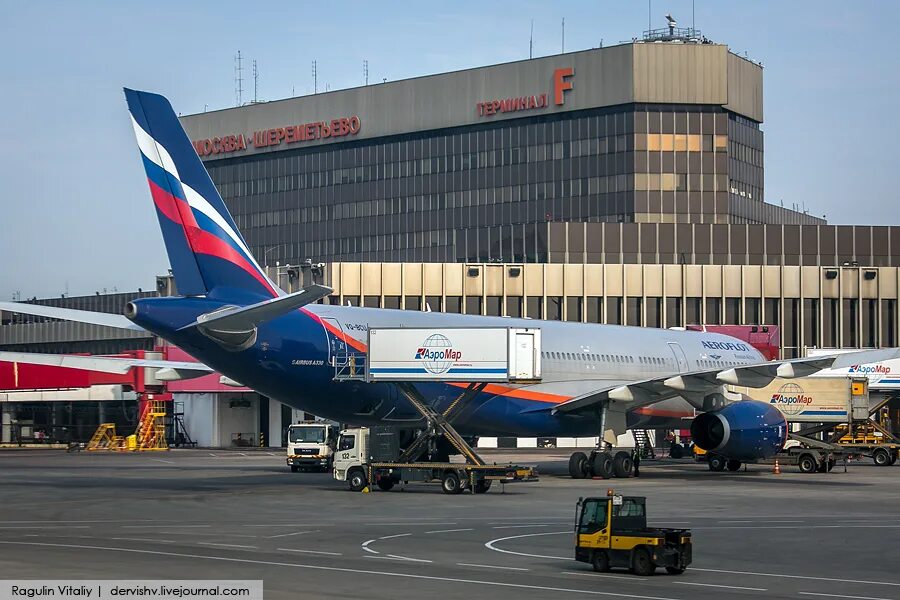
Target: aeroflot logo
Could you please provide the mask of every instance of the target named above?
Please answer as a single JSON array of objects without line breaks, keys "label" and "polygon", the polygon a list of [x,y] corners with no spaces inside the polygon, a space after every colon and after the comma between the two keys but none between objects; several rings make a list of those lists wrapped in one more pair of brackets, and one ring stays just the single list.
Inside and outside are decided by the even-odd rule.
[{"label": "aeroflot logo", "polygon": [[746,344],[740,343],[709,341],[702,341],[701,343],[704,348],[715,350],[728,350],[740,352],[745,352],[750,351],[750,347]]},{"label": "aeroflot logo", "polygon": [[882,374],[886,375],[891,372],[891,368],[880,364],[874,365],[853,365],[849,367],[848,372],[851,373],[857,373],[866,375],[875,374]]}]

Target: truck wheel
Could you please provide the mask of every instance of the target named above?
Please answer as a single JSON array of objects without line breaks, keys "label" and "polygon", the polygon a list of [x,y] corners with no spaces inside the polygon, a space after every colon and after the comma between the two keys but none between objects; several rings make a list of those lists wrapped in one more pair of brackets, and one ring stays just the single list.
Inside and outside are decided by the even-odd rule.
[{"label": "truck wheel", "polygon": [[633,462],[628,452],[620,451],[615,454],[613,461],[613,471],[615,476],[619,478],[627,478],[632,476],[633,468]]},{"label": "truck wheel", "polygon": [[708,465],[710,470],[716,472],[720,472],[725,470],[727,464],[727,460],[723,456],[715,454],[709,454],[707,459]]},{"label": "truck wheel", "polygon": [[445,494],[461,494],[462,488],[459,477],[456,472],[448,471],[444,476],[442,480],[442,489]]},{"label": "truck wheel", "polygon": [[610,479],[613,475],[613,459],[609,452],[599,452],[594,455],[591,466],[593,475],[605,479]]},{"label": "truck wheel", "polygon": [[356,468],[351,471],[348,476],[348,481],[351,491],[360,492],[367,486],[367,478],[363,470],[359,468]]},{"label": "truck wheel", "polygon": [[395,483],[392,479],[383,477],[377,480],[377,485],[381,491],[390,491],[394,487]]},{"label": "truck wheel", "polygon": [[833,458],[829,458],[827,462],[827,469],[826,467],[827,472],[831,472],[834,467],[837,461]]},{"label": "truck wheel", "polygon": [[684,457],[685,452],[684,447],[677,443],[673,443],[670,449],[670,457],[675,459],[679,459]]},{"label": "truck wheel", "polygon": [[476,494],[481,494],[485,493],[490,489],[492,482],[491,480],[481,480],[476,482],[474,490]]},{"label": "truck wheel", "polygon": [[898,454],[900,454],[896,449],[891,455],[891,458],[890,465],[894,465],[897,462],[898,458]]},{"label": "truck wheel", "polygon": [[877,448],[873,453],[872,457],[875,465],[880,466],[889,466],[891,463],[891,456],[890,452],[886,449],[882,448]]},{"label": "truck wheel", "polygon": [[609,556],[605,551],[599,550],[594,552],[592,559],[592,565],[594,570],[598,572],[608,572],[610,568],[609,563]]},{"label": "truck wheel", "polygon": [[804,454],[799,457],[797,465],[802,473],[812,473],[816,472],[818,465],[816,460],[814,456],[810,454]]},{"label": "truck wheel", "polygon": [[296,473],[300,471],[300,470],[299,466],[293,465],[291,465],[290,470],[291,468],[291,472]]},{"label": "truck wheel", "polygon": [[588,460],[586,454],[582,452],[575,452],[570,456],[569,463],[569,474],[574,479],[583,479],[587,477],[589,473],[589,469]]},{"label": "truck wheel", "polygon": [[648,576],[653,574],[655,570],[655,566],[653,564],[649,553],[646,548],[638,548],[633,551],[632,560],[632,570],[636,575],[643,576]]},{"label": "truck wheel", "polygon": [[674,575],[679,575],[684,573],[685,569],[684,567],[674,567],[668,566],[670,567],[666,567],[666,570],[669,574]]},{"label": "truck wheel", "polygon": [[735,472],[739,470],[743,463],[739,460],[731,459],[726,462],[726,467],[728,471]]}]

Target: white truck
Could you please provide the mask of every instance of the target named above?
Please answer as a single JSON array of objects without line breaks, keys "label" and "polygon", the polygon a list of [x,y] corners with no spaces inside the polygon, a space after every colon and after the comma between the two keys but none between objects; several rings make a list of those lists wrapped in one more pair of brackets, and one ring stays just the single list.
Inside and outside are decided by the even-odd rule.
[{"label": "white truck", "polygon": [[336,480],[348,482],[351,491],[363,491],[373,484],[383,491],[389,491],[398,483],[404,482],[441,483],[443,493],[457,494],[467,490],[476,493],[486,493],[494,481],[505,483],[520,481],[537,481],[537,474],[534,468],[513,465],[481,464],[442,462],[402,462],[398,460],[401,455],[398,430],[392,427],[380,426],[347,429],[341,432],[335,454],[333,475]]},{"label": "white truck", "polygon": [[334,454],[334,447],[338,429],[336,425],[325,421],[304,421],[289,426],[288,432],[287,456],[286,461],[292,472],[310,469],[325,471],[331,471]]}]

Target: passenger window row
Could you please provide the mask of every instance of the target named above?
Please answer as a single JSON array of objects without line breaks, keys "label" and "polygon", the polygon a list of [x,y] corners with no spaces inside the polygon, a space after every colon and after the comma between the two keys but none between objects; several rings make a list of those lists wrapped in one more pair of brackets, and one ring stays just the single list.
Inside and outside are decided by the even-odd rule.
[{"label": "passenger window row", "polygon": [[579,353],[548,351],[541,353],[543,359],[562,361],[598,362],[613,363],[621,363],[632,364],[637,362],[641,364],[650,365],[668,365],[670,361],[661,357],[643,356],[636,357],[627,355],[609,354]]}]

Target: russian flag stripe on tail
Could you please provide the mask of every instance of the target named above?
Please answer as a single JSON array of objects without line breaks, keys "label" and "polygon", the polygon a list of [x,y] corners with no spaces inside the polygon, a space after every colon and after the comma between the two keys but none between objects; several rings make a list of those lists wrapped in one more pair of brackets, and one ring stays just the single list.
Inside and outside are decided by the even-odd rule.
[{"label": "russian flag stripe on tail", "polygon": [[178,290],[182,295],[207,295],[233,301],[251,300],[254,296],[270,297],[283,294],[267,276],[253,257],[170,104],[163,96],[126,89],[125,93],[135,133]]}]

